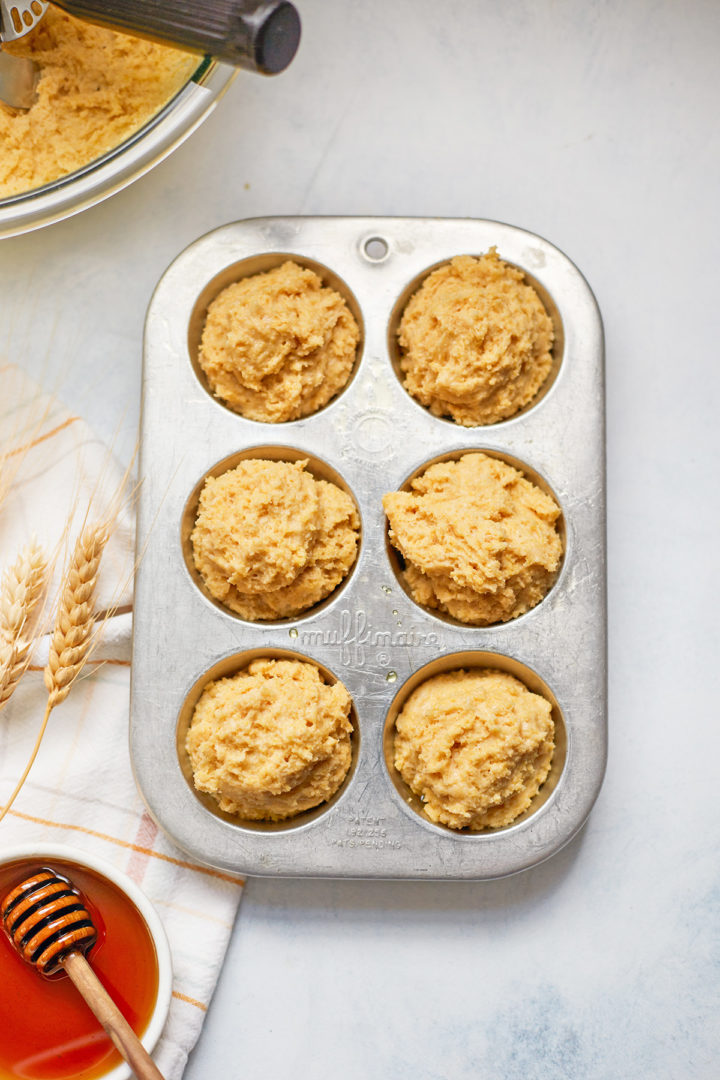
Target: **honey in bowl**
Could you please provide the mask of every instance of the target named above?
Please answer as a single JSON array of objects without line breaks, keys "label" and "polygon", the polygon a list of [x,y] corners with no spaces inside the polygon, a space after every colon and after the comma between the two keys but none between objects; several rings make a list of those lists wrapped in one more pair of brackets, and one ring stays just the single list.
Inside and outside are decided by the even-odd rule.
[{"label": "honey in bowl", "polygon": [[[120,1064],[122,1059],[77,990],[63,973],[46,979],[20,957],[4,930],[0,930],[0,1080],[95,1080]],[[154,942],[143,916],[121,889],[100,874],[83,866],[57,859],[19,861],[0,866],[0,899],[30,874],[44,866],[69,879],[82,894],[98,933],[98,940],[87,956],[96,974],[138,1036],[142,1036],[154,1010],[158,987],[158,965]]]}]

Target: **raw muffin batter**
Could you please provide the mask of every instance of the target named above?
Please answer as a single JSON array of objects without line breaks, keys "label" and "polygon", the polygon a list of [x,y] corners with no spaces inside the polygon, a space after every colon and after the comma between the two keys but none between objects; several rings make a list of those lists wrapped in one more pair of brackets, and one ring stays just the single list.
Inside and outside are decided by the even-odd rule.
[{"label": "raw muffin batter", "polygon": [[199,62],[198,56],[90,25],[50,7],[37,27],[26,36],[2,47],[9,53],[32,58],[41,67],[36,102],[27,112],[15,112],[0,104],[0,199],[31,190],[84,166],[123,141],[151,118],[187,81]]},{"label": "raw muffin batter", "polygon": [[358,325],[341,295],[333,289],[323,285],[319,275],[290,261],[267,272],[247,277],[225,288],[209,306],[198,359],[213,392],[236,411],[251,419],[276,423],[295,419],[315,413],[345,386],[353,369],[360,335]]},{"label": "raw muffin batter", "polygon": [[396,720],[394,764],[409,787],[422,798],[425,812],[431,820],[454,828],[475,830],[506,825],[527,809],[549,772],[554,748],[554,728],[550,703],[509,674],[491,669],[460,670],[430,678],[412,693]]},{"label": "raw muffin batter", "polygon": [[288,462],[250,459],[218,477],[207,479],[200,495],[197,519],[191,538],[195,565],[211,595],[248,620],[287,618],[308,609],[331,593],[347,575],[356,557],[360,522],[353,499],[335,484],[315,478],[305,470],[308,461]]},{"label": "raw muffin batter", "polygon": [[405,388],[436,416],[448,416],[466,426],[487,425],[511,416],[531,401],[550,373],[554,327],[536,291],[524,281],[523,273],[503,262],[492,247],[483,257],[458,256],[431,273],[406,305],[398,330],[401,369],[405,374]]},{"label": "raw muffin batter", "polygon": [[185,742],[197,790],[211,794],[223,811],[248,819],[277,821],[297,814],[329,799],[341,785],[351,764],[350,696],[342,683],[327,685],[314,665],[300,661],[263,659],[254,661],[241,673],[209,683],[197,703]]},{"label": "raw muffin batter", "polygon": [[387,494],[382,501],[390,523],[389,539],[406,560],[403,575],[412,596],[419,604],[447,613],[462,622],[481,626],[509,620],[534,607],[547,593],[555,579],[564,548],[556,526],[561,511],[554,499],[504,461],[479,453],[467,453],[459,459],[434,464],[410,483],[410,490]]}]

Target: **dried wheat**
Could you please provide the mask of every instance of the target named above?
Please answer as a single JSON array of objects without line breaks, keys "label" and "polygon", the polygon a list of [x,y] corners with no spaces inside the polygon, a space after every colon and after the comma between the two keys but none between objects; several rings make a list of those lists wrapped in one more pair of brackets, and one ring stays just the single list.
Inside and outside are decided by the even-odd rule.
[{"label": "dried wheat", "polygon": [[114,522],[105,522],[98,524],[85,526],[75,546],[70,564],[64,576],[50,649],[49,659],[43,674],[48,697],[42,723],[34,746],[24,771],[0,814],[0,822],[9,811],[29,774],[38,752],[53,708],[66,698],[72,685],[80,673],[96,640],[94,606],[97,577],[102,554],[111,532]]},{"label": "dried wheat", "polygon": [[110,526],[106,523],[85,526],[76,544],[71,562],[64,580],[49,652],[49,660],[44,672],[44,680],[49,696],[50,710],[66,698],[73,683],[82,670],[93,642],[95,622],[94,611],[94,599],[101,556],[110,535]]},{"label": "dried wheat", "polygon": [[27,667],[33,642],[31,628],[33,614],[43,593],[47,577],[47,563],[43,550],[34,538],[19,555],[14,565],[4,573],[0,587],[0,709],[7,703]]}]

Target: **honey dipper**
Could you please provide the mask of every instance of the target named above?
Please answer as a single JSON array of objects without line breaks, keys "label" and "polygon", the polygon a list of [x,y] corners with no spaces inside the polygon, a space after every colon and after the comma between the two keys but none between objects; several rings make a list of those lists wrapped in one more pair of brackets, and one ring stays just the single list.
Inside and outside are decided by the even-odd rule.
[{"label": "honey dipper", "polygon": [[120,1053],[134,1071],[139,1080],[163,1080],[162,1075],[122,1014],[100,982],[84,955],[97,941],[97,931],[81,894],[69,881],[46,867],[30,875],[4,898],[0,907],[0,917],[7,933],[21,957],[46,977],[64,969]]}]

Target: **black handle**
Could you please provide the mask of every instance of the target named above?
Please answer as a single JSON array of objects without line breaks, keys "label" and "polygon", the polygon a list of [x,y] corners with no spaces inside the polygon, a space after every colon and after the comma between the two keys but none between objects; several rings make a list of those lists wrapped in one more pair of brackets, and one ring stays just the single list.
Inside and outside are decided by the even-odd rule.
[{"label": "black handle", "polygon": [[277,74],[286,68],[296,53],[300,38],[300,20],[296,8],[287,0],[164,0],[53,0],[57,5],[72,15],[87,21],[167,44],[211,55],[230,64],[267,74]]}]

